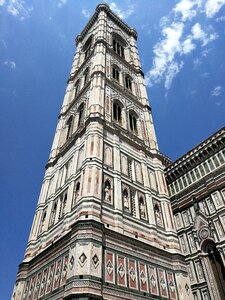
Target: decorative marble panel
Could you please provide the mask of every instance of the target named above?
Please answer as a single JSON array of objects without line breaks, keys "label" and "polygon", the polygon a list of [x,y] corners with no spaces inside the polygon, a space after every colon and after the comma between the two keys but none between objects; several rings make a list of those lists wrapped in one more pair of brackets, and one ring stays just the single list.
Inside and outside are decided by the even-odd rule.
[{"label": "decorative marble panel", "polygon": [[28,298],[26,299],[31,300],[34,292],[34,290],[36,278],[34,275],[31,279],[31,281],[28,293]]},{"label": "decorative marble panel", "polygon": [[61,270],[62,264],[62,259],[59,259],[56,264],[55,273],[53,283],[53,289],[55,289],[59,287],[60,281]]},{"label": "decorative marble panel", "polygon": [[160,292],[160,293],[162,297],[168,298],[167,279],[166,281],[165,271],[161,269],[158,269],[159,284]]},{"label": "decorative marble panel", "polygon": [[40,272],[39,274],[38,272],[36,283],[34,290],[33,300],[39,299],[38,298],[38,296],[41,284],[42,276],[42,272]]},{"label": "decorative marble panel", "polygon": [[40,286],[39,297],[42,297],[45,293],[46,286],[48,273],[48,268],[46,268],[43,272],[42,280],[41,281]]},{"label": "decorative marble panel", "polygon": [[49,272],[47,281],[46,294],[50,292],[52,289],[52,285],[54,276],[54,272],[55,264],[52,264],[49,269]]},{"label": "decorative marble panel", "polygon": [[148,276],[146,268],[146,264],[139,262],[139,282],[140,290],[144,292],[148,292],[149,288],[148,287]]},{"label": "decorative marble panel", "polygon": [[154,295],[159,295],[158,282],[158,280],[156,268],[157,267],[151,266],[148,267],[149,271],[149,275],[150,287],[150,293]]},{"label": "decorative marble panel", "polygon": [[136,261],[131,259],[129,259],[128,262],[128,273],[129,283],[129,287],[133,289],[138,289],[137,280],[137,274]]},{"label": "decorative marble panel", "polygon": [[62,286],[63,285],[66,283],[68,268],[69,255],[66,255],[63,260],[62,274],[61,279],[60,285]]},{"label": "decorative marble panel", "polygon": [[121,286],[127,286],[126,273],[126,258],[124,256],[118,255],[117,258],[117,284]]},{"label": "decorative marble panel", "polygon": [[169,290],[169,293],[170,299],[177,299],[176,294],[176,287],[174,278],[173,273],[169,272],[167,274],[167,278]]},{"label": "decorative marble panel", "polygon": [[105,281],[113,283],[115,283],[115,266],[114,253],[110,252],[107,251],[105,255]]},{"label": "decorative marble panel", "polygon": [[104,144],[104,163],[109,166],[112,167],[113,167],[113,148],[107,144]]}]

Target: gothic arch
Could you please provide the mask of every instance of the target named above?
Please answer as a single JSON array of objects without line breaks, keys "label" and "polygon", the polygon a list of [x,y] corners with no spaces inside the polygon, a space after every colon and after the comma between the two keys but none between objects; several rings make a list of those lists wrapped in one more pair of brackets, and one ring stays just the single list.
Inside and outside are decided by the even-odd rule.
[{"label": "gothic arch", "polygon": [[92,41],[93,39],[93,35],[90,35],[86,42],[85,42],[83,47],[82,50],[84,53],[84,59],[87,59],[89,56],[91,52]]},{"label": "gothic arch", "polygon": [[209,264],[209,266],[206,265],[206,270],[213,276],[214,282],[215,282],[220,295],[221,299],[225,299],[225,267],[219,251],[216,246],[215,242],[210,239],[206,239],[202,244],[202,251],[208,255],[206,259],[206,264]]},{"label": "gothic arch", "polygon": [[67,126],[65,126],[67,131],[66,134],[66,140],[72,136],[73,130],[74,117],[75,116],[71,115],[67,118],[65,125]]},{"label": "gothic arch", "polygon": [[135,111],[131,109],[130,109],[128,113],[128,114],[129,130],[134,133],[137,134],[138,134],[138,123],[137,125],[139,118],[139,117]]},{"label": "gothic arch", "polygon": [[114,39],[117,41],[125,48],[127,47],[127,44],[125,36],[121,33],[116,33],[118,32],[113,31],[111,35],[112,37],[112,44]]},{"label": "gothic arch", "polygon": [[112,103],[112,112],[113,120],[121,124],[122,122],[122,113],[123,105],[118,99],[114,99]]},{"label": "gothic arch", "polygon": [[81,103],[78,108],[77,110],[78,114],[78,128],[83,123],[85,115],[85,106],[84,102],[81,102]]}]

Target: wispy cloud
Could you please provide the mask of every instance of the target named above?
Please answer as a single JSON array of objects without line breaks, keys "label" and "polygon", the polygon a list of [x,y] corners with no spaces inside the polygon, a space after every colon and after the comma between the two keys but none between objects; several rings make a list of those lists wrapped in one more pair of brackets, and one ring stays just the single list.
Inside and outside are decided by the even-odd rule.
[{"label": "wispy cloud", "polygon": [[194,17],[195,17],[197,13],[197,9],[201,6],[201,1],[197,0],[182,0],[175,6],[173,10],[175,14],[175,15],[180,16],[182,21],[190,20]]},{"label": "wispy cloud", "polygon": [[15,69],[16,67],[16,63],[13,61],[7,60],[9,61],[4,61],[4,63],[3,64],[8,67],[12,69]]},{"label": "wispy cloud", "polygon": [[197,58],[193,60],[193,67],[194,69],[198,69],[198,67],[202,65],[202,60],[199,58]]},{"label": "wispy cloud", "polygon": [[64,6],[67,2],[67,0],[58,0],[57,6],[60,8]]},{"label": "wispy cloud", "polygon": [[216,18],[216,22],[221,22],[225,21],[225,16],[221,16],[221,17]]},{"label": "wispy cloud", "polygon": [[0,6],[3,6],[5,4],[5,0],[0,0]]},{"label": "wispy cloud", "polygon": [[[196,23],[192,28],[191,30],[192,36],[193,39],[198,40],[202,42],[202,46],[205,46],[210,42],[214,40],[218,37],[217,33],[213,32],[212,33],[204,31],[199,23]],[[206,30],[209,31],[213,31],[212,27],[207,27]]]},{"label": "wispy cloud", "polygon": [[1,42],[4,48],[6,49],[7,48],[7,44],[5,40],[3,39],[1,39]]},{"label": "wispy cloud", "polygon": [[[6,8],[7,12],[15,17],[17,17],[21,20],[23,20],[31,15],[30,14],[30,13],[33,9],[33,7],[28,7],[25,3],[25,1],[21,0],[8,0]],[[1,5],[6,4],[6,2],[4,0],[0,0],[1,1]]]},{"label": "wispy cloud", "polygon": [[206,16],[210,18],[214,17],[214,16],[221,8],[225,3],[225,0],[208,0],[205,5],[205,8]]},{"label": "wispy cloud", "polygon": [[133,4],[129,4],[126,9],[125,7],[124,9],[123,9],[118,6],[115,2],[112,2],[108,5],[110,5],[110,7],[120,18],[125,19],[127,18],[134,13],[134,6]]},{"label": "wispy cloud", "polygon": [[82,9],[82,14],[85,18],[89,18],[90,16],[90,12],[85,9]]},{"label": "wispy cloud", "polygon": [[223,88],[221,87],[223,86],[218,86],[214,88],[211,92],[211,96],[214,97],[218,97],[221,93]]},{"label": "wispy cloud", "polygon": [[64,6],[67,2],[67,0],[58,0],[57,6],[60,8]]},{"label": "wispy cloud", "polygon": [[[221,7],[225,4],[225,0],[180,0],[173,8],[169,14],[170,15],[165,16],[160,20],[161,36],[160,40],[155,45],[153,48],[154,55],[152,68],[146,73],[146,84],[151,86],[163,80],[165,89],[170,89],[173,79],[177,75],[184,65],[184,61],[183,57],[193,52],[199,45],[203,48],[219,37],[212,26],[204,26],[198,22],[194,22],[194,18],[201,14],[206,18],[210,18],[214,17]],[[197,59],[193,66],[197,67]]]}]

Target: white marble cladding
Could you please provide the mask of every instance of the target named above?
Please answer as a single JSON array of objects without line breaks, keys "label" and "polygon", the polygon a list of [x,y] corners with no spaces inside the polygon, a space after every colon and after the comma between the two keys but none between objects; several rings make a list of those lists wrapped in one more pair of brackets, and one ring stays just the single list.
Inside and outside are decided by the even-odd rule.
[{"label": "white marble cladding", "polygon": [[168,186],[170,195],[172,196],[187,188],[191,185],[197,182],[201,179],[207,176],[207,175],[223,166],[225,162],[225,149],[222,149],[222,150],[207,159],[177,179],[170,184]]},{"label": "white marble cladding", "polygon": [[[77,47],[51,150],[23,263],[31,265],[32,259],[36,259],[50,252],[50,248],[59,245],[74,233],[73,229],[80,224],[96,224],[104,229],[97,238],[103,245],[108,236],[103,236],[107,230],[113,235],[122,234],[125,240],[129,238],[134,242],[138,241],[147,248],[152,246],[155,252],[159,249],[169,257],[168,264],[173,264],[172,254],[177,254],[182,265],[178,240],[175,229],[164,173],[164,166],[159,154],[151,112],[137,48],[135,31],[119,20],[106,4],[102,4],[77,40]],[[83,294],[82,285],[91,294],[101,293],[98,282],[94,285],[87,280],[82,280],[84,276],[103,278],[103,270],[104,248],[94,243],[95,237],[83,229],[78,234],[76,243],[72,246],[68,243],[65,247],[66,256],[55,262],[56,278],[54,280],[56,288],[65,287],[65,293],[58,298],[70,296],[69,288],[77,283],[76,292],[80,289]],[[43,268],[42,279],[36,277],[41,286],[38,296],[43,297],[44,292],[53,281],[52,269],[50,265]],[[160,283],[161,295],[164,295],[165,284],[166,276],[168,276],[168,282],[175,280],[175,276],[160,268],[158,272]],[[185,296],[186,295],[184,274],[176,274],[176,281]],[[136,263],[129,257],[131,282],[135,276]],[[140,273],[143,286],[145,285],[145,266],[142,264]],[[28,295],[30,287],[23,288],[24,298],[29,299]],[[170,299],[177,299],[172,285]],[[74,279],[79,274],[79,283]],[[31,281],[27,280],[26,283],[32,286]],[[108,270],[112,268],[109,263]]]}]

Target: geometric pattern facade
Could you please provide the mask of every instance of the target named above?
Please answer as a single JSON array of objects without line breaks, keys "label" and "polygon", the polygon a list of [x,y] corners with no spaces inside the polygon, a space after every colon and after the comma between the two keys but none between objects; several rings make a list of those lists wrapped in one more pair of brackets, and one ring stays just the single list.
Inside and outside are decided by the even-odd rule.
[{"label": "geometric pattern facade", "polygon": [[222,128],[189,152],[169,166],[166,170],[166,177],[170,193],[174,217],[180,245],[182,252],[185,256],[188,266],[188,271],[192,290],[195,299],[225,299],[225,194],[225,128]]},{"label": "geometric pattern facade", "polygon": [[113,13],[107,4],[99,4],[91,19],[76,40],[76,50],[51,150],[23,262],[20,266],[13,294],[13,299],[79,299],[83,297],[87,299],[152,299],[192,299],[186,265],[182,254],[177,236],[168,192],[164,175],[164,170],[168,160],[158,149],[153,122],[137,48],[137,33]]}]

